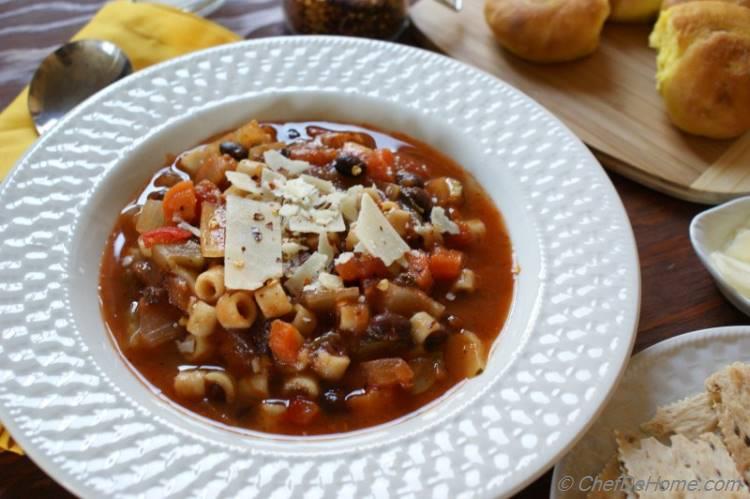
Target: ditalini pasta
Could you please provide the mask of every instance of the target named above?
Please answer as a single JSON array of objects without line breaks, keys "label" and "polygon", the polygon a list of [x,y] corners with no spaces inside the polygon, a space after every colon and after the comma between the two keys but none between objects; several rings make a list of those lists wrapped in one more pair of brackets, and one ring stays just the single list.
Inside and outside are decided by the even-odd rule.
[{"label": "ditalini pasta", "polygon": [[251,123],[184,152],[158,171],[121,214],[105,249],[100,285],[103,315],[124,356],[157,390],[191,410],[222,423],[269,432],[292,434],[319,434],[350,431],[400,417],[437,398],[462,379],[482,373],[490,347],[503,325],[513,296],[514,276],[512,248],[501,218],[489,197],[465,170],[429,146],[408,137],[356,126],[327,123]]}]

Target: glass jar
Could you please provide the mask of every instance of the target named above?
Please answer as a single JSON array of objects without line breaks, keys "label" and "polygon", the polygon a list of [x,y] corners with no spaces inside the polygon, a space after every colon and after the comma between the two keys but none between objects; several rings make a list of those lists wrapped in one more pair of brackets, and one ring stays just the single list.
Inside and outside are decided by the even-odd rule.
[{"label": "glass jar", "polygon": [[409,0],[284,0],[283,4],[288,26],[296,34],[328,34],[385,39],[394,39],[399,36],[408,23],[408,10]]}]

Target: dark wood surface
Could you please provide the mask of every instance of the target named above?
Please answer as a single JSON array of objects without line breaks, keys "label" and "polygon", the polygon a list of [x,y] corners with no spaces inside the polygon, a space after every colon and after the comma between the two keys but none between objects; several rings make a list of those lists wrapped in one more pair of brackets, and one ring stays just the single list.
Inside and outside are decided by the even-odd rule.
[{"label": "dark wood surface", "polygon": [[[640,324],[635,349],[640,350],[667,338],[702,328],[749,323],[748,319],[732,307],[719,293],[712,280],[693,252],[688,237],[688,228],[691,218],[705,207],[676,200],[650,190],[614,174],[609,174],[628,211],[637,241],[642,273],[642,304]],[[0,108],[5,107],[24,86],[41,58],[77,31],[95,11],[101,0],[67,1],[52,1],[0,0]],[[60,498],[70,495],[41,471],[30,459],[9,453],[0,453],[0,498],[27,497]],[[256,1],[232,0],[211,17],[247,38],[283,34],[278,0]],[[517,496],[525,498],[540,498],[549,495],[552,474],[548,472]],[[425,41],[411,29],[403,36],[402,42],[425,46]]]}]

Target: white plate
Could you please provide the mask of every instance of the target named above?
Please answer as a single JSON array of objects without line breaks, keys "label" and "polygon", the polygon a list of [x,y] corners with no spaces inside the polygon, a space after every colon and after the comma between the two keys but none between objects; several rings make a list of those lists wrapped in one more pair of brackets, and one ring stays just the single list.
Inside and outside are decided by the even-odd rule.
[{"label": "white plate", "polygon": [[614,394],[599,418],[581,440],[555,468],[550,495],[552,499],[585,498],[586,492],[577,489],[591,486],[591,477],[595,477],[616,450],[613,434],[615,430],[638,432],[641,424],[651,419],[657,408],[703,391],[705,379],[714,372],[735,361],[750,361],[750,326],[738,326],[702,330],[683,335],[660,342],[633,356],[627,370]]},{"label": "white plate", "polygon": [[[0,193],[3,241],[0,253],[0,418],[32,458],[58,481],[79,495],[322,497],[495,497],[519,490],[555,462],[597,414],[620,375],[632,348],[639,307],[639,270],[633,237],[624,209],[605,173],[583,144],[553,116],[517,90],[480,71],[432,53],[389,43],[330,37],[292,37],[245,42],[201,52],[135,74],[90,99],[35,145],[3,184]],[[114,350],[100,318],[96,286],[103,245],[119,210],[169,153],[177,152],[252,117],[267,119],[317,118],[374,124],[408,133],[434,145],[466,166],[485,187],[504,214],[521,269],[513,311],[493,350],[486,372],[415,414],[393,423],[353,433],[321,437],[293,438],[227,430],[169,405],[142,386]]]},{"label": "white plate", "polygon": [[710,256],[713,252],[724,249],[734,237],[739,228],[745,227],[750,219],[750,197],[736,199],[698,214],[692,221],[690,228],[690,235],[692,246],[702,262],[714,279],[719,289],[726,298],[742,312],[750,317],[750,299],[746,298],[730,285],[718,270],[713,265]]}]

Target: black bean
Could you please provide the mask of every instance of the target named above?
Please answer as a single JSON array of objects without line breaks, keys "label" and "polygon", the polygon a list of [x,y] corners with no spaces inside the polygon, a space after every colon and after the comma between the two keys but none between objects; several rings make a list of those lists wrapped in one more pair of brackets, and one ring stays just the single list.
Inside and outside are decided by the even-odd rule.
[{"label": "black bean", "polygon": [[230,141],[226,141],[221,143],[219,149],[222,154],[226,154],[238,161],[248,158],[248,151],[245,147],[240,144],[236,142]]},{"label": "black bean", "polygon": [[325,391],[324,392],[321,399],[321,403],[324,409],[331,411],[342,411],[346,409],[345,398],[345,394],[343,390],[339,388],[332,388]]},{"label": "black bean", "polygon": [[400,315],[387,311],[373,317],[368,326],[367,332],[367,336],[374,338],[393,340],[404,338],[410,335],[411,327],[409,319]]},{"label": "black bean", "polygon": [[357,177],[363,174],[366,168],[365,164],[357,157],[350,155],[343,155],[338,157],[334,160],[333,165],[339,174],[348,177]]},{"label": "black bean", "polygon": [[403,170],[399,170],[395,173],[395,177],[398,184],[404,187],[424,187],[424,180],[418,175],[409,171]]},{"label": "black bean", "polygon": [[401,189],[401,197],[407,204],[425,218],[430,215],[433,205],[431,198],[425,190],[419,187],[405,187]]}]

